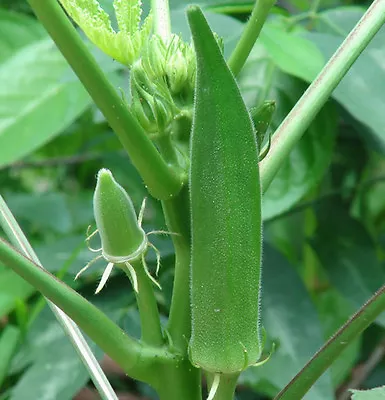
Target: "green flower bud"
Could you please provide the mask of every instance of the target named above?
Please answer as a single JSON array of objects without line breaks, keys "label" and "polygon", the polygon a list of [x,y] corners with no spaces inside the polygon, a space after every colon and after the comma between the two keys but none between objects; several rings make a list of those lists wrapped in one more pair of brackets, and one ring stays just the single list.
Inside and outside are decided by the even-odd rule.
[{"label": "green flower bud", "polygon": [[97,227],[101,240],[104,257],[110,260],[114,258],[125,257],[130,256],[140,249],[146,241],[146,236],[144,231],[139,225],[133,204],[126,191],[115,180],[109,170],[105,169],[101,169],[98,174],[96,189],[95,189],[93,202],[95,219]]},{"label": "green flower bud", "polygon": [[168,84],[173,95],[179,95],[182,91],[185,97],[192,101],[195,83],[196,63],[196,59],[194,50],[192,46],[182,41],[179,36],[174,35],[171,40],[167,50],[167,56],[165,64],[165,71],[167,78]]},{"label": "green flower bud", "polygon": [[157,124],[159,132],[164,133],[167,128],[171,123],[173,118],[173,113],[171,112],[172,106],[165,101],[161,96],[154,95],[153,100],[153,111]]},{"label": "green flower bud", "polygon": [[137,92],[133,90],[132,94],[132,98],[131,111],[145,131],[150,134],[157,132],[157,124],[155,119],[151,111],[151,107],[150,107],[145,99],[141,98]]},{"label": "green flower bud", "polygon": [[141,60],[143,68],[149,76],[153,79],[159,79],[165,75],[165,66],[166,54],[167,50],[165,45],[162,39],[158,35],[153,35],[150,40],[148,46],[144,49]]},{"label": "green flower bud", "polygon": [[169,86],[172,93],[178,93],[185,87],[188,76],[188,70],[187,66],[186,61],[182,52],[181,51],[177,51],[172,54],[168,59],[166,66],[166,72],[168,79]]},{"label": "green flower bud", "polygon": [[263,160],[269,152],[271,144],[271,138],[272,134],[268,129],[271,123],[272,119],[275,109],[275,101],[266,101],[258,107],[254,107],[250,109],[250,115],[254,126],[256,138],[258,146],[259,154],[259,161]]},{"label": "green flower bud", "polygon": [[101,280],[96,290],[96,294],[103,288],[115,265],[125,270],[132,282],[135,291],[138,292],[138,285],[137,274],[132,264],[141,259],[143,267],[148,278],[160,288],[159,284],[156,281],[151,275],[148,270],[145,258],[146,253],[149,247],[154,250],[157,258],[157,274],[160,266],[160,254],[158,250],[148,239],[149,234],[168,234],[168,232],[160,231],[153,231],[146,234],[141,227],[144,211],[145,201],[143,201],[142,207],[138,217],[137,217],[131,200],[127,193],[122,186],[117,183],[108,169],[101,169],[98,174],[96,188],[94,194],[93,204],[94,208],[94,215],[97,227],[96,231],[88,235],[86,240],[88,245],[91,238],[98,233],[100,237],[102,246],[100,249],[93,249],[89,246],[89,250],[102,253],[89,262],[75,277],[75,280],[96,261],[102,258],[106,260],[108,263]]}]

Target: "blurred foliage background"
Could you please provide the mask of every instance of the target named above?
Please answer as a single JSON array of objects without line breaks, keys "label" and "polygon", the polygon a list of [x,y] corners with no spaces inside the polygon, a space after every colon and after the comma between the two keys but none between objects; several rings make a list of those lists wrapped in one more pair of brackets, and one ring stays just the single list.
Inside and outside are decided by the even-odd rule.
[{"label": "blurred foliage background", "polygon": [[[265,237],[263,302],[264,322],[270,341],[276,341],[278,349],[269,363],[258,369],[244,372],[237,394],[239,400],[270,399],[287,383],[331,334],[385,282],[384,256],[385,228],[385,32],[383,28],[344,79],[285,163],[264,198]],[[0,0],[0,176],[1,192],[34,247],[44,266],[93,302],[132,335],[139,336],[139,321],[131,288],[118,271],[99,296],[92,295],[104,266],[99,262],[74,283],[73,277],[92,257],[84,242],[87,225],[93,224],[92,196],[97,170],[108,167],[131,195],[137,208],[147,193],[140,179],[110,128],[30,10],[25,0]],[[342,0],[284,0],[277,4],[239,79],[240,86],[248,106],[256,106],[266,99],[276,100],[278,106],[272,125],[276,128],[366,9],[369,2]],[[11,363],[0,383],[0,400],[41,400],[98,399],[85,369],[41,297],[34,289],[5,267],[0,265],[0,371],[3,362],[1,348],[12,346],[12,335],[6,335],[7,327],[16,327],[22,334]],[[312,400],[348,399],[347,387],[369,388],[385,384],[385,313],[358,339],[343,354],[305,398]],[[252,1],[207,0],[198,2],[205,7],[213,30],[224,38],[226,55],[234,47],[252,6]],[[99,350],[95,350],[121,399],[156,398],[148,387],[128,379]],[[173,271],[173,248],[169,238],[157,237],[153,240],[162,253],[161,283],[164,291],[157,293],[162,315],[167,315],[171,295]],[[126,70],[90,46],[100,64],[117,87],[129,96],[129,77]],[[184,0],[171,0],[173,30],[189,40],[189,32],[183,10],[188,2]],[[144,224],[145,230],[165,228],[160,203],[149,198]],[[102,6],[112,13],[112,0],[101,0]],[[149,258],[155,265],[155,253]],[[146,11],[150,1],[144,1]]]}]

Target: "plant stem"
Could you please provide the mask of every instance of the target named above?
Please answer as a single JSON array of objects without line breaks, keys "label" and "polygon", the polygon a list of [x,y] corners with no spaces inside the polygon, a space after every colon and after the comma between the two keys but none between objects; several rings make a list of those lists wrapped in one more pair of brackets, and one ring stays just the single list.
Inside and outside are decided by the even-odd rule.
[{"label": "plant stem", "polygon": [[276,397],[275,400],[297,400],[302,398],[318,379],[330,366],[339,356],[344,349],[360,334],[376,319],[379,314],[385,310],[385,286],[383,286],[369,301],[342,326],[291,381]]},{"label": "plant stem", "polygon": [[138,170],[152,195],[160,199],[166,199],[179,192],[182,184],[177,171],[167,165],[135,118],[131,114],[126,103],[119,96],[91,54],[73,26],[56,0],[28,0],[33,10],[48,32],[96,104],[104,115],[129,155],[133,163]]},{"label": "plant stem", "polygon": [[276,0],[256,0],[253,10],[239,41],[231,55],[228,62],[229,67],[235,76],[237,76],[243,67],[260,33],[270,11]]},{"label": "plant stem", "polygon": [[0,238],[0,262],[10,268],[33,286],[68,315],[99,347],[113,358],[129,376],[150,383],[155,379],[153,369],[158,364],[174,364],[176,356],[163,349],[159,349],[145,345],[127,335],[101,311],[72,289],[58,280],[52,275],[21,254]]},{"label": "plant stem", "polygon": [[381,27],[385,21],[385,0],[375,0],[367,11],[334,54],[317,77],[278,128],[273,136],[270,151],[260,164],[261,180],[263,191],[266,191],[283,162],[288,157],[290,152],[338,84],[361,53]]},{"label": "plant stem", "polygon": [[[222,374],[218,376],[219,380],[219,384],[216,390],[214,395],[213,400],[233,400],[234,398],[235,390],[237,385],[237,381],[239,376],[239,373],[235,374]],[[207,378],[208,388],[210,391],[215,383],[216,378],[214,374],[207,374]]]},{"label": "plant stem", "polygon": [[171,26],[169,6],[169,0],[151,0],[151,7],[154,17],[154,32],[160,36],[166,44],[169,39],[171,35]]},{"label": "plant stem", "polygon": [[[159,384],[154,386],[159,396],[160,400],[201,400],[201,377],[200,370],[192,366],[188,359],[185,359],[175,365],[171,365],[161,371],[159,377]],[[169,382],[169,384],[165,384],[165,382]]]},{"label": "plant stem", "polygon": [[[157,302],[154,294],[154,290],[150,280],[146,274],[142,263],[138,262],[135,267],[138,283],[138,293],[136,293],[136,297],[140,316],[142,339],[144,343],[154,346],[162,346],[164,342],[160,322],[160,320]],[[126,268],[124,272],[127,272]]]},{"label": "plant stem", "polygon": [[169,320],[167,329],[173,341],[173,345],[183,354],[187,353],[188,342],[190,338],[191,330],[190,295],[190,253],[189,206],[188,189],[184,188],[181,192],[175,199],[163,202],[163,208],[168,228],[171,232],[177,233],[179,235],[172,235],[175,251],[175,271],[173,291]]}]

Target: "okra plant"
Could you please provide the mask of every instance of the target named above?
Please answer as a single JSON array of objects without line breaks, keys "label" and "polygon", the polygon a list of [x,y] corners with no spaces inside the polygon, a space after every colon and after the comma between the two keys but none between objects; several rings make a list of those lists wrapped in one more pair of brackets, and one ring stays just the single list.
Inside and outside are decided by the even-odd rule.
[{"label": "okra plant", "polygon": [[[152,0],[149,13],[143,18],[141,0],[112,0],[113,20],[98,0],[28,0],[30,5],[115,133],[140,176],[148,192],[141,200],[141,208],[135,208],[129,189],[120,184],[117,177],[125,171],[103,168],[96,172],[93,206],[94,226],[87,231],[84,244],[94,255],[79,270],[75,278],[80,282],[96,263],[104,266],[100,281],[95,290],[96,294],[110,291],[109,277],[121,274],[132,289],[140,318],[141,338],[137,339],[128,334],[93,304],[44,269],[3,201],[1,205],[1,223],[12,246],[4,238],[0,242],[0,261],[18,274],[57,307],[59,320],[66,327],[74,323],[117,363],[127,376],[151,386],[161,400],[230,400],[235,398],[237,385],[250,373],[257,375],[282,351],[274,331],[265,330],[263,316],[269,313],[268,303],[262,311],[263,298],[267,294],[264,282],[264,198],[271,183],[297,143],[346,73],[385,21],[385,0],[376,0],[278,127],[273,122],[280,101],[257,92],[258,102],[251,107],[246,100],[241,83],[243,67],[259,42],[262,29],[268,17],[280,24],[272,0],[257,0],[240,38],[230,53],[223,38],[211,29],[204,11],[197,5],[190,5],[186,11],[191,40],[171,30],[168,0]],[[285,400],[302,399],[322,375],[341,354],[385,309],[385,296],[383,287],[350,318],[274,398]],[[165,319],[162,301],[163,283],[160,279],[164,261],[156,243],[160,235],[172,241],[175,258],[173,265],[173,286],[169,312]],[[99,49],[122,66],[128,90],[117,91],[79,34],[79,29]],[[102,372],[97,373],[92,369],[96,360],[84,356],[88,344],[73,339],[82,337],[80,331],[67,330],[102,397],[113,400],[116,396]],[[145,222],[148,198],[161,204],[166,226],[162,229],[147,229]]]}]

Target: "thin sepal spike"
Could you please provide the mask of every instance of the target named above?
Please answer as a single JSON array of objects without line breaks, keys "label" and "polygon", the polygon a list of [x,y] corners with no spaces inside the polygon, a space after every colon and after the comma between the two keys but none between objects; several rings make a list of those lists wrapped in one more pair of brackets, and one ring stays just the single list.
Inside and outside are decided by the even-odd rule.
[{"label": "thin sepal spike", "polygon": [[207,400],[214,400],[214,398],[219,386],[221,374],[217,373],[214,375],[214,377]]},{"label": "thin sepal spike", "polygon": [[114,264],[111,262],[109,262],[102,275],[101,281],[100,282],[95,292],[95,294],[97,294],[102,290],[106,283],[112,271]]},{"label": "thin sepal spike", "polygon": [[147,233],[147,236],[152,235],[167,235],[182,236],[178,233],[172,232],[161,230],[155,230]]},{"label": "thin sepal spike", "polygon": [[102,254],[96,257],[92,260],[84,267],[77,273],[74,279],[75,280],[77,280],[81,274],[87,270],[90,267],[98,260],[104,257],[103,256]]},{"label": "thin sepal spike", "polygon": [[89,225],[87,229],[86,235],[87,235],[86,239],[85,239],[87,246],[88,250],[92,252],[98,252],[102,250],[102,247],[98,248],[100,249],[95,249],[91,247],[90,242],[91,239],[98,233],[98,229],[97,229],[93,232],[90,234],[91,225]]},{"label": "thin sepal spike", "polygon": [[[146,262],[145,257],[143,254],[142,261],[143,267],[146,274],[149,279],[150,279],[161,291],[162,289],[159,283],[153,278],[148,269],[147,263]],[[149,243],[149,245],[153,247],[154,246]],[[157,269],[158,271],[158,268]]]},{"label": "thin sepal spike", "polygon": [[255,363],[249,366],[254,367],[259,367],[263,365],[270,360],[271,356],[274,354],[275,350],[275,342],[272,343],[272,348],[268,355],[263,359],[262,360]]},{"label": "thin sepal spike", "polygon": [[160,252],[153,244],[149,242],[148,245],[155,251],[157,262],[156,272],[156,276],[158,276],[160,268],[161,262],[161,257]]},{"label": "thin sepal spike", "polygon": [[127,267],[130,277],[131,275],[132,283],[133,287],[135,292],[137,293],[139,292],[137,275],[135,270],[131,264],[127,262],[126,261],[125,266]]},{"label": "thin sepal spike", "polygon": [[144,198],[141,206],[138,218],[138,223],[139,227],[142,227],[142,223],[145,209],[146,203],[146,198]]}]

